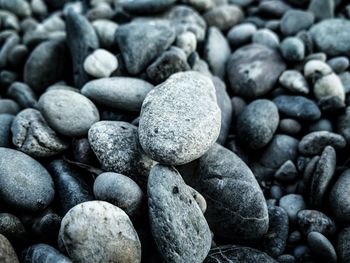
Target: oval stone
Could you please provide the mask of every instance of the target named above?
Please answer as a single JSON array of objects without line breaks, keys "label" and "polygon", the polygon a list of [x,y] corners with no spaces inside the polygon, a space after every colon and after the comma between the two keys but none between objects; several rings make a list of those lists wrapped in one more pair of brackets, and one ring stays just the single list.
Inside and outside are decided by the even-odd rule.
[{"label": "oval stone", "polygon": [[346,170],[337,180],[330,192],[329,201],[330,207],[332,212],[339,221],[349,223],[350,221],[350,170]]},{"label": "oval stone", "polygon": [[221,113],[217,103],[213,82],[208,77],[196,72],[191,71],[174,74],[163,83],[154,88],[146,97],[143,103],[139,125],[139,133],[140,143],[145,152],[153,159],[164,164],[177,165],[187,163],[202,156],[214,143],[219,135],[221,123]]},{"label": "oval stone", "polygon": [[72,263],[72,261],[64,255],[55,249],[55,248],[45,244],[37,244],[32,246],[31,246],[24,251],[22,255],[23,262],[30,263],[45,263],[49,262],[62,263]]},{"label": "oval stone", "polygon": [[45,209],[50,204],[54,197],[55,192],[54,188],[54,184],[50,175],[41,164],[27,155],[19,151],[0,147],[0,198],[8,205],[16,209],[31,212],[36,212]]}]

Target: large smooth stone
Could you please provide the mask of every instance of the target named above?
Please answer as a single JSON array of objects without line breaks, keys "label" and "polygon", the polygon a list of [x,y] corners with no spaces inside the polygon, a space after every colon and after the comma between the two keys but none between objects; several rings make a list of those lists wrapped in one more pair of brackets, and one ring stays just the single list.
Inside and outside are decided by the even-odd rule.
[{"label": "large smooth stone", "polygon": [[93,80],[84,85],[81,91],[82,94],[89,98],[94,102],[101,105],[106,106],[117,109],[129,111],[138,111],[141,109],[142,103],[148,93],[153,87],[153,85],[144,80],[135,78],[127,77],[114,77],[110,78],[104,78],[96,80]]},{"label": "large smooth stone", "polygon": [[86,263],[107,262],[116,263],[120,262],[127,263],[141,263],[141,245],[137,234],[129,218],[122,209],[103,201],[90,201],[78,205],[72,208],[65,216],[62,220],[58,241],[59,247],[63,252],[67,253],[73,262],[78,263]]},{"label": "large smooth stone", "polygon": [[257,44],[250,44],[252,45],[247,45],[236,50],[229,58],[227,64],[227,74],[232,90],[236,95],[246,98],[257,98],[271,91],[278,80],[279,76],[286,68],[285,64],[277,51],[271,49],[265,46]]},{"label": "large smooth stone", "polygon": [[0,147],[0,197],[3,202],[17,210],[32,212],[36,212],[45,209],[50,204],[54,197],[55,192],[54,188],[54,184],[49,173],[46,170],[41,164],[27,155],[19,151]]},{"label": "large smooth stone", "polygon": [[213,144],[219,136],[221,121],[221,117],[220,108],[218,107],[215,92],[215,88],[212,81],[204,75],[193,71],[173,74],[168,80],[154,88],[151,92],[149,92],[143,103],[140,117],[139,128],[139,133],[140,143],[145,152],[153,159],[164,164],[177,165],[187,163],[202,156]]},{"label": "large smooth stone", "polygon": [[173,263],[188,262],[195,263],[202,263],[210,250],[211,242],[211,235],[209,227],[200,209],[187,186],[176,169],[162,165],[156,165],[151,170],[148,183],[148,200],[151,230],[159,252],[165,263]]}]

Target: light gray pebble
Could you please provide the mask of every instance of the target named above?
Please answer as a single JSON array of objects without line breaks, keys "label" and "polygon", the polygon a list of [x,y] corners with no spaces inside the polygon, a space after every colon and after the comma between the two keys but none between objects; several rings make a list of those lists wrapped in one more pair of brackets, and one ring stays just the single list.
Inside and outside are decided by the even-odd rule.
[{"label": "light gray pebble", "polygon": [[337,239],[337,243],[336,247],[340,263],[346,263],[350,261],[350,252],[348,248],[348,245],[350,241],[350,227],[344,227],[339,233]]},{"label": "light gray pebble", "polygon": [[218,28],[223,31],[230,29],[232,27],[237,24],[243,19],[244,15],[241,9],[238,7],[234,5],[222,5],[215,7],[203,15],[204,18],[209,26],[214,26]]},{"label": "light gray pebble", "polygon": [[283,35],[288,36],[294,35],[300,31],[305,30],[311,27],[314,22],[315,18],[313,14],[310,12],[303,11],[299,10],[291,9],[284,14],[281,21],[281,25],[280,29]]},{"label": "light gray pebble", "polygon": [[97,78],[109,77],[117,68],[118,66],[118,60],[113,54],[106,50],[102,49],[96,49],[94,52],[87,56],[84,62],[84,70],[90,75]]},{"label": "light gray pebble", "polygon": [[280,43],[278,35],[272,31],[268,29],[260,29],[254,33],[252,37],[252,42],[257,44],[261,44],[273,49],[277,49],[278,48]]},{"label": "light gray pebble", "polygon": [[115,33],[118,27],[118,24],[110,20],[104,19],[97,19],[92,22],[92,26],[93,26],[96,32],[100,42],[101,46],[108,49],[114,47],[115,45]]},{"label": "light gray pebble", "polygon": [[328,65],[332,68],[334,72],[338,74],[343,72],[344,71],[348,68],[350,63],[348,58],[344,56],[340,56],[342,57],[336,57],[331,59],[327,61]]},{"label": "light gray pebble", "polygon": [[343,85],[345,93],[348,94],[350,91],[350,72],[348,71],[344,71],[346,72],[343,72],[338,75]]},{"label": "light gray pebble", "polygon": [[3,263],[19,263],[19,261],[15,251],[10,242],[4,235],[0,234],[0,252],[1,256],[0,258],[2,262]]},{"label": "light gray pebble", "polygon": [[304,77],[299,71],[295,70],[287,70],[283,72],[279,78],[279,83],[285,88],[290,91],[294,93],[298,93],[307,94],[309,93],[309,87],[308,83]]},{"label": "light gray pebble", "polygon": [[56,131],[66,136],[73,137],[83,136],[86,135],[91,126],[100,119],[98,110],[94,104],[86,97],[78,93],[67,90],[51,90],[46,92],[40,97],[38,105],[41,112],[50,126]]},{"label": "light gray pebble", "polygon": [[323,76],[318,79],[314,85],[314,89],[313,89],[315,96],[319,101],[323,98],[330,97],[336,97],[342,103],[344,103],[345,99],[345,92],[344,88],[340,79],[336,74],[332,73],[331,74],[324,76]]},{"label": "light gray pebble", "polygon": [[227,38],[231,46],[236,47],[248,43],[252,40],[252,37],[257,30],[257,28],[254,24],[250,23],[243,23],[232,27],[229,31],[227,35]]},{"label": "light gray pebble", "polygon": [[67,257],[58,251],[53,247],[46,244],[40,243],[41,244],[36,244],[31,246],[24,250],[22,256],[22,260],[27,263],[36,263],[34,262],[41,263],[49,262],[64,263],[72,263],[72,261]]},{"label": "light gray pebble", "polygon": [[184,32],[178,35],[176,39],[176,46],[177,46],[183,50],[187,56],[188,56],[197,49],[197,40],[195,34],[190,31],[186,31],[188,32]]},{"label": "light gray pebble", "polygon": [[289,194],[282,197],[279,202],[279,206],[283,208],[287,212],[289,219],[294,223],[297,217],[297,213],[301,210],[305,209],[306,208],[306,204],[304,200],[303,196],[296,194]]},{"label": "light gray pebble", "polygon": [[305,46],[304,44],[299,38],[295,37],[286,37],[282,42],[280,46],[283,57],[288,61],[301,61],[304,59],[305,55]]},{"label": "light gray pebble", "polygon": [[89,201],[75,206],[66,214],[62,220],[58,240],[58,244],[61,251],[67,253],[72,261],[79,263],[112,262],[141,263],[141,245],[137,234],[129,218],[123,210],[113,205],[103,201]]},{"label": "light gray pebble", "polygon": [[31,14],[31,10],[30,6],[28,2],[24,0],[4,0],[0,1],[0,9],[2,9],[7,10],[15,14],[20,17],[24,17],[32,15]]},{"label": "light gray pebble", "polygon": [[8,99],[0,99],[0,114],[8,114],[15,115],[20,111],[20,107],[14,100]]},{"label": "light gray pebble", "polygon": [[297,177],[298,176],[298,172],[293,162],[289,160],[288,160],[275,172],[274,177],[278,180],[282,182],[290,182],[294,181]]}]

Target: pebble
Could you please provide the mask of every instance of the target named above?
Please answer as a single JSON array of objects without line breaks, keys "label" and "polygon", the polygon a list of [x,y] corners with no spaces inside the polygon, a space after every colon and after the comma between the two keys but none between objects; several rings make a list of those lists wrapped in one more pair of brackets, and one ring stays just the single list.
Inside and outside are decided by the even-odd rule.
[{"label": "pebble", "polygon": [[36,108],[37,106],[37,97],[34,92],[27,84],[20,82],[13,82],[10,86],[7,91],[7,96],[12,99],[16,101],[22,108]]},{"label": "pebble", "polygon": [[240,24],[232,27],[227,34],[227,39],[232,47],[237,47],[250,42],[251,41],[254,34],[257,30],[257,28],[254,24],[250,23],[242,23]]},{"label": "pebble", "polygon": [[115,33],[118,27],[118,24],[110,20],[104,19],[97,19],[92,22],[92,25],[95,30],[99,40],[101,47],[103,47],[107,49],[112,48],[115,46]]},{"label": "pebble", "polygon": [[336,149],[341,149],[345,147],[346,146],[346,142],[344,138],[340,135],[332,132],[324,131],[315,131],[317,132],[312,132],[304,136],[301,140],[299,144],[298,148],[300,152],[301,153],[305,155],[314,155],[319,154],[322,152],[325,147],[329,145]]},{"label": "pebble", "polygon": [[163,83],[152,90],[146,97],[142,106],[139,125],[139,133],[140,143],[144,151],[154,160],[165,164],[176,165],[187,163],[202,156],[213,144],[219,136],[221,121],[221,113],[216,101],[215,88],[211,80],[205,76],[197,72],[189,71],[191,72],[178,73],[174,74]]},{"label": "pebble", "polygon": [[93,191],[96,199],[108,202],[122,209],[129,217],[133,218],[137,215],[140,215],[144,199],[144,195],[142,191],[138,185],[134,181],[127,177],[121,174],[110,172],[106,172],[99,175],[96,179],[93,186]]},{"label": "pebble", "polygon": [[350,107],[347,107],[344,112],[344,113],[340,115],[337,119],[337,132],[342,135],[345,139],[347,143],[350,143]]},{"label": "pebble", "polygon": [[296,194],[289,194],[282,197],[279,202],[279,206],[285,210],[287,212],[289,219],[291,222],[295,222],[297,218],[297,213],[300,211],[305,209],[306,208],[306,204],[304,200],[303,196]]},{"label": "pebble", "polygon": [[315,258],[319,260],[319,262],[329,263],[333,263],[337,262],[337,255],[335,250],[333,246],[329,240],[323,235],[321,233],[315,232],[310,232],[307,237],[308,246],[310,247],[312,253],[314,254]]},{"label": "pebble", "polygon": [[295,70],[286,70],[280,75],[279,79],[279,83],[286,89],[294,93],[304,94],[308,94],[310,89],[308,83],[304,77],[299,71]]},{"label": "pebble", "polygon": [[308,10],[314,14],[317,21],[321,21],[321,20],[333,18],[334,16],[335,7],[334,0],[311,0],[309,6],[308,5]]},{"label": "pebble", "polygon": [[112,77],[110,78],[104,78],[90,81],[84,85],[81,91],[82,94],[90,99],[97,104],[117,109],[135,112],[141,111],[140,110],[143,102],[145,98],[149,91],[153,90],[153,85],[141,79],[129,77]]},{"label": "pebble", "polygon": [[69,145],[68,141],[64,138],[60,137],[55,131],[51,129],[40,112],[37,110],[28,108],[24,110],[17,114],[13,121],[11,128],[12,136],[12,140],[13,144],[17,147],[17,149],[34,157],[47,157],[55,155],[60,153],[68,149]]},{"label": "pebble", "polygon": [[186,60],[187,60],[186,54],[179,48],[175,47],[171,47],[169,50],[163,53],[148,67],[146,71],[147,75],[153,83],[158,84],[163,82],[169,77],[173,74],[179,72],[188,71],[191,69],[189,65]]},{"label": "pebble", "polygon": [[149,172],[154,163],[143,151],[139,143],[137,127],[129,123],[120,121],[100,121],[93,125],[90,129],[88,134],[88,138],[92,149],[105,170],[123,174],[124,175],[129,176],[143,187],[146,185]]},{"label": "pebble", "polygon": [[350,261],[350,252],[348,248],[348,245],[350,241],[350,227],[344,227],[339,233],[337,238],[336,249],[338,254],[339,260],[340,263],[346,263]]},{"label": "pebble", "polygon": [[315,170],[315,169],[320,157],[316,155],[308,162],[304,170],[303,179],[303,181],[308,187],[311,183],[312,177]]},{"label": "pebble", "polygon": [[17,244],[15,245],[20,246],[22,245],[27,241],[28,235],[25,228],[23,224],[19,218],[9,213],[0,213],[0,234],[4,235],[12,244]]},{"label": "pebble", "polygon": [[151,14],[158,13],[165,10],[170,7],[170,6],[176,2],[176,0],[135,0],[131,1],[122,1],[122,7],[128,12],[138,14]]},{"label": "pebble", "polygon": [[23,262],[30,263],[44,263],[48,262],[65,263],[72,263],[72,261],[67,257],[58,251],[53,247],[45,244],[37,244],[29,247],[23,252],[22,257]]},{"label": "pebble", "polygon": [[263,236],[262,241],[262,246],[263,250],[271,256],[275,258],[281,255],[285,249],[287,241],[289,228],[289,221],[288,216],[285,210],[277,206],[272,206],[268,208],[269,216],[269,229],[267,233]]},{"label": "pebble", "polygon": [[294,35],[303,30],[306,30],[310,28],[314,22],[315,18],[313,14],[312,13],[300,10],[291,9],[286,12],[283,16],[281,20],[280,29],[283,35],[287,36],[291,36]]},{"label": "pebble", "polygon": [[261,190],[252,172],[246,165],[237,155],[225,148],[215,143],[214,146],[203,156],[198,161],[197,175],[199,178],[191,186],[200,192],[207,201],[207,210],[205,215],[209,225],[215,236],[221,237],[231,240],[253,240],[261,238],[268,231],[268,213],[265,200]]},{"label": "pebble", "polygon": [[332,212],[339,221],[348,223],[349,221],[350,223],[350,201],[349,197],[350,175],[350,170],[345,170],[342,174],[337,180],[330,192],[329,198],[329,202],[330,206]]},{"label": "pebble", "polygon": [[153,167],[150,172],[147,189],[150,221],[152,234],[159,252],[164,262],[203,262],[209,252],[211,244],[211,235],[209,227],[199,207],[192,196],[190,191],[177,170],[173,168],[158,164]]},{"label": "pebble", "polygon": [[329,75],[333,72],[330,66],[323,61],[314,59],[312,59],[306,63],[304,67],[304,76],[307,78],[312,80],[312,82],[315,82],[321,77]]},{"label": "pebble", "polygon": [[9,241],[4,235],[0,234],[0,261],[3,263],[19,263],[19,261],[14,249]]},{"label": "pebble", "polygon": [[[140,73],[150,62],[156,58],[174,42],[175,38],[175,33],[173,28],[166,21],[156,22],[143,22],[134,22],[122,25],[117,28],[115,36],[116,36],[116,40],[120,49],[128,72],[133,75]],[[141,34],[142,40],[140,43],[139,38]]]},{"label": "pebble", "polygon": [[11,12],[20,17],[24,17],[32,15],[31,14],[31,9],[29,3],[23,0],[2,0],[0,3],[0,9],[3,9]]},{"label": "pebble", "polygon": [[278,48],[280,43],[278,35],[272,31],[268,29],[260,29],[254,33],[252,37],[252,42],[256,44],[261,44],[273,49],[277,49]]},{"label": "pebble", "polygon": [[58,206],[60,215],[64,216],[70,209],[79,204],[85,202],[93,200],[92,191],[89,186],[87,181],[79,171],[69,164],[63,160],[57,159],[50,163],[49,170],[51,174],[55,184],[56,192],[56,198],[58,202]]},{"label": "pebble", "polygon": [[326,131],[333,132],[333,126],[331,122],[327,119],[320,119],[314,123],[310,124],[309,128],[309,132],[322,131]]},{"label": "pebble", "polygon": [[84,70],[91,76],[95,77],[96,78],[101,78],[108,77],[116,70],[118,66],[118,62],[116,57],[111,53],[108,51],[104,49],[96,49],[94,52],[87,56],[84,62],[83,67],[84,65]]},{"label": "pebble", "polygon": [[333,73],[322,77],[317,80],[315,84],[313,89],[315,96],[318,100],[320,100],[325,97],[335,97],[342,103],[344,103],[345,99],[345,92],[344,88],[340,79],[336,74]]},{"label": "pebble", "polygon": [[11,131],[11,127],[14,117],[13,115],[7,114],[0,114],[0,147],[3,147],[10,148],[12,144],[12,139],[11,141],[12,136]]},{"label": "pebble", "polygon": [[204,57],[208,64],[213,74],[223,79],[225,75],[226,68],[226,64],[227,60],[231,53],[231,50],[228,42],[224,36],[218,28],[214,27],[209,27],[207,33],[207,37],[206,42],[204,48]]},{"label": "pebble", "polygon": [[279,111],[289,117],[295,118],[299,120],[304,120],[309,121],[318,120],[321,116],[321,112],[316,103],[308,98],[301,96],[281,95],[272,100],[276,105]]},{"label": "pebble", "polygon": [[299,38],[295,37],[286,37],[282,42],[280,46],[282,55],[287,61],[291,61],[293,62],[298,61],[302,61],[305,57],[305,46],[303,42]]},{"label": "pebble", "polygon": [[71,56],[72,63],[73,69],[74,82],[77,88],[81,88],[89,79],[88,75],[84,69],[84,61],[88,55],[90,55],[93,51],[99,47],[98,37],[93,27],[85,17],[79,14],[70,8],[66,15],[66,27],[67,43]]},{"label": "pebble", "polygon": [[259,14],[263,15],[276,17],[278,18],[282,17],[285,13],[291,9],[291,7],[286,3],[281,1],[275,0],[270,0],[268,1],[264,1],[259,4],[258,9]]},{"label": "pebble", "polygon": [[0,97],[0,114],[8,114],[15,115],[20,111],[20,107],[14,100],[8,99],[1,99]]},{"label": "pebble", "polygon": [[292,182],[297,178],[298,174],[298,173],[297,169],[292,161],[288,160],[275,172],[274,177],[278,180],[282,182]]},{"label": "pebble", "polygon": [[242,142],[245,146],[251,149],[259,149],[267,145],[271,140],[274,134],[277,129],[279,121],[279,117],[278,110],[275,104],[268,100],[264,99],[260,99],[254,101],[246,106],[242,113],[238,116],[237,125],[237,133],[238,137]]},{"label": "pebble", "polygon": [[350,72],[347,71],[340,73],[338,76],[340,79],[343,85],[345,93],[348,94],[350,91]]},{"label": "pebble", "polygon": [[221,5],[215,7],[209,11],[204,14],[203,16],[208,26],[214,26],[223,31],[227,30],[231,28],[235,25],[237,24],[243,19],[244,15],[241,9],[238,7],[234,5]]},{"label": "pebble", "polygon": [[18,45],[20,40],[17,34],[10,34],[7,38],[0,51],[0,69],[5,67],[8,63],[8,55],[14,47]]},{"label": "pebble", "polygon": [[75,206],[65,215],[62,221],[58,241],[59,247],[61,251],[67,253],[72,261],[79,263],[112,262],[138,263],[141,262],[141,245],[137,234],[129,218],[122,209],[103,201],[89,201]]},{"label": "pebble", "polygon": [[238,49],[229,57],[227,64],[227,73],[232,91],[236,95],[246,98],[257,98],[271,91],[276,83],[280,75],[286,68],[286,66],[277,52],[265,46],[256,44],[251,44]]},{"label": "pebble", "polygon": [[53,182],[50,175],[42,165],[24,153],[14,150],[6,148],[0,148],[0,157],[2,165],[0,167],[0,197],[4,203],[20,211],[37,212],[46,208],[50,204],[54,197],[55,191]]},{"label": "pebble", "polygon": [[282,134],[283,133],[291,135],[295,135],[299,133],[302,129],[302,127],[300,123],[297,120],[285,118],[286,119],[281,119],[279,123],[279,127],[278,127]]},{"label": "pebble", "polygon": [[294,256],[293,255],[285,254],[283,255],[282,255],[278,257],[277,258],[277,262],[282,263],[296,263],[296,260]]},{"label": "pebble", "polygon": [[334,235],[336,231],[336,225],[334,221],[329,217],[325,214],[319,211],[315,210],[302,210],[298,212],[297,217],[297,222],[298,226],[302,233],[306,236],[311,232],[318,232],[325,236],[330,237],[334,236]]},{"label": "pebble", "polygon": [[[99,121],[100,116],[97,108],[88,98],[78,93],[67,90],[51,90],[44,93],[40,98],[38,104],[40,110],[48,124],[56,131],[65,136],[74,137],[82,136],[86,135],[89,129],[95,122]],[[84,115],[84,118],[80,117]]]},{"label": "pebble", "polygon": [[350,36],[344,33],[350,31],[350,21],[344,20],[346,19],[337,18],[335,19],[327,19],[318,23],[313,26],[310,30],[311,35],[316,46],[319,50],[331,56],[346,55],[350,55]]},{"label": "pebble", "polygon": [[344,72],[349,66],[350,62],[348,58],[344,56],[340,56],[331,59],[327,61],[327,64],[331,67],[334,72],[338,74]]},{"label": "pebble", "polygon": [[265,253],[256,249],[248,247],[237,246],[233,245],[225,245],[227,246],[216,247],[211,250],[208,256],[203,263],[218,263],[216,262],[225,263],[263,263],[261,262],[268,263],[277,263],[277,261]]},{"label": "pebble", "polygon": [[180,48],[185,52],[186,56],[189,56],[193,51],[194,53],[197,47],[197,42],[196,35],[190,31],[186,31],[188,32],[184,32],[176,36],[176,46],[178,46]]}]

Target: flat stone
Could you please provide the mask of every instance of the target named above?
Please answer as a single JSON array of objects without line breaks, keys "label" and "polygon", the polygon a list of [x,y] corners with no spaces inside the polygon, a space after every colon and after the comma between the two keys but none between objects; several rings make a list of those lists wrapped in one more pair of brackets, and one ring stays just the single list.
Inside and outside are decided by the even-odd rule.
[{"label": "flat stone", "polygon": [[187,163],[202,156],[213,144],[219,136],[221,121],[221,113],[216,101],[215,88],[211,80],[202,74],[192,71],[173,74],[168,80],[154,88],[146,97],[142,106],[139,127],[139,133],[140,143],[145,152],[153,159],[165,164],[177,165]]},{"label": "flat stone", "polygon": [[109,262],[141,263],[141,245],[137,234],[129,218],[122,209],[103,201],[90,201],[78,205],[72,208],[65,216],[62,221],[58,239],[58,243],[60,250],[68,254],[73,262],[82,263]]},{"label": "flat stone", "polygon": [[104,78],[90,81],[84,85],[81,91],[82,94],[98,104],[116,109],[124,110],[129,111],[140,111],[143,101],[148,93],[153,87],[153,85],[141,79],[129,77],[112,77],[110,78]]},{"label": "flat stone", "polygon": [[257,98],[271,91],[278,79],[280,75],[286,68],[286,66],[282,59],[277,52],[265,46],[256,44],[251,44],[238,49],[231,55],[227,63],[227,73],[232,91],[237,95],[246,98]]},{"label": "flat stone", "polygon": [[176,169],[161,165],[157,165],[152,168],[150,174],[147,189],[151,231],[159,252],[165,262],[186,262],[201,263],[206,257],[210,249],[211,243],[211,235],[209,227],[199,207],[192,196],[189,189]]}]

